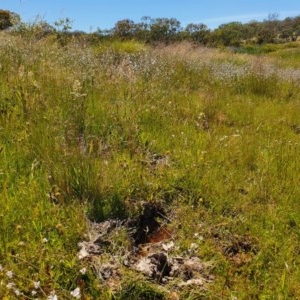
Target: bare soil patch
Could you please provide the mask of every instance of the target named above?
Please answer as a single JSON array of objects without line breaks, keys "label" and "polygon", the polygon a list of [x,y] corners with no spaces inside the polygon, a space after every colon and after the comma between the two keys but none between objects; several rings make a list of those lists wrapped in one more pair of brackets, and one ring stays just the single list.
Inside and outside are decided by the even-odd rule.
[{"label": "bare soil patch", "polygon": [[[166,215],[164,209],[160,206],[152,203],[148,203],[144,205],[142,213],[135,219],[122,220],[110,220],[100,223],[90,223],[90,229],[89,236],[86,241],[79,242],[78,258],[82,260],[86,260],[90,264],[98,278],[104,281],[113,289],[118,289],[125,272],[129,269],[144,276],[145,280],[149,280],[165,287],[172,286],[172,290],[195,285],[201,288],[205,288],[207,284],[213,281],[213,276],[208,273],[211,268],[211,264],[203,262],[199,257],[185,254],[178,256],[178,249],[171,221]],[[119,248],[115,246],[115,238],[124,232],[128,235],[130,242],[127,248]]]}]

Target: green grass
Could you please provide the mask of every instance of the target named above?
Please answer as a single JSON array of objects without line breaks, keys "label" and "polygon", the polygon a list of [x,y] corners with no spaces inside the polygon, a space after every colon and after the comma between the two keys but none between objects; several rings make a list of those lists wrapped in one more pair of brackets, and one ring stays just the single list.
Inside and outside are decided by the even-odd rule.
[{"label": "green grass", "polygon": [[146,50],[146,46],[143,44],[139,42],[133,40],[129,41],[123,41],[119,40],[115,39],[117,40],[104,40],[94,48],[95,52],[98,53],[103,53],[107,51],[112,51],[116,53],[123,53],[123,54],[127,53],[132,54],[141,52]]},{"label": "green grass", "polygon": [[[40,281],[40,287],[36,291],[40,298],[46,298],[53,290],[61,300],[71,298],[70,292],[78,286],[86,299],[168,299],[168,295],[130,271],[118,291],[110,291],[104,283],[97,279],[89,265],[77,259],[77,243],[83,239],[87,231],[86,217],[99,221],[111,218],[124,218],[137,215],[144,201],[158,201],[176,216],[172,225],[175,229],[179,255],[187,251],[192,243],[199,243],[197,254],[202,260],[212,262],[215,279],[204,291],[185,290],[180,293],[181,299],[295,299],[300,297],[299,270],[299,179],[300,130],[299,111],[300,103],[298,82],[279,75],[288,67],[295,68],[295,57],[298,48],[278,50],[266,57],[227,53],[219,50],[192,49],[187,44],[158,49],[147,48],[135,42],[116,43],[81,47],[75,40],[62,47],[53,37],[37,40],[2,34],[0,48],[0,278],[0,299],[14,299],[18,289],[25,299],[33,299],[34,282]],[[155,153],[167,158],[167,163],[153,167],[149,162]],[[84,266],[88,269],[84,275],[79,272]],[[285,66],[279,61],[284,56]],[[198,233],[203,239],[194,238]]]},{"label": "green grass", "polygon": [[273,54],[277,55],[277,53],[284,52],[288,52],[285,50],[293,50],[299,48],[299,43],[297,42],[285,42],[287,43],[283,43],[273,44],[275,43],[269,44],[264,44],[260,45],[252,44],[246,44],[236,50],[239,53],[244,53],[256,55],[269,54]]}]

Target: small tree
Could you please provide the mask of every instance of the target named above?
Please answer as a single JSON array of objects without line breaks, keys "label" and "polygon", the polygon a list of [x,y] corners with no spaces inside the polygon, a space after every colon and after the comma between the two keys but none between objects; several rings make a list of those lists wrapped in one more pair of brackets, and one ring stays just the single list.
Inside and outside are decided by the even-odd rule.
[{"label": "small tree", "polygon": [[73,22],[70,18],[67,18],[63,19],[59,19],[58,21],[54,22],[54,24],[56,31],[58,42],[59,42],[61,46],[65,46],[68,42],[70,40],[69,36],[69,32],[72,28],[72,24]]},{"label": "small tree", "polygon": [[17,14],[16,13],[5,10],[0,10],[0,30],[3,30],[13,26],[19,23],[20,21],[20,16]]},{"label": "small tree", "polygon": [[243,32],[244,26],[239,22],[230,22],[232,23],[228,23],[220,25],[217,30],[219,31],[219,35],[221,43],[225,46],[239,46],[243,37]]},{"label": "small tree", "polygon": [[54,23],[55,26],[59,32],[61,32],[65,33],[72,29],[72,25],[73,21],[69,18],[64,18],[66,19],[60,19]]},{"label": "small tree", "polygon": [[150,38],[152,42],[163,42],[167,43],[176,40],[177,36],[181,30],[180,23],[177,19],[173,18],[156,18],[152,23],[150,26]]},{"label": "small tree", "polygon": [[200,23],[200,24],[189,23],[185,28],[185,31],[188,35],[192,41],[203,44],[207,44],[210,31],[205,24]]},{"label": "small tree", "polygon": [[135,30],[135,24],[132,20],[126,19],[122,20],[121,20],[116,23],[114,28],[113,31],[113,35],[118,38],[125,39],[129,39],[133,37]]}]

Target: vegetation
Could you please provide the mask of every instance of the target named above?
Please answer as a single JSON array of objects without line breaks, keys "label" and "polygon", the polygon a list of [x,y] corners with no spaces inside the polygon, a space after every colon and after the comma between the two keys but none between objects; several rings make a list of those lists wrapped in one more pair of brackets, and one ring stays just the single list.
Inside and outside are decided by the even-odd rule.
[{"label": "vegetation", "polygon": [[15,25],[20,22],[20,16],[17,14],[9,11],[3,10],[0,9],[0,30],[3,30],[11,27]]},{"label": "vegetation", "polygon": [[203,23],[197,24],[191,23],[182,28],[180,21],[174,18],[159,18],[153,19],[149,17],[143,17],[140,23],[135,23],[131,20],[125,19],[117,22],[113,28],[109,30],[98,30],[98,34],[103,37],[107,37],[118,38],[123,40],[130,39],[134,39],[152,44],[159,43],[171,43],[185,40],[195,42],[202,45],[213,46],[233,46],[235,47],[247,44],[282,43],[289,41],[296,41],[300,33],[300,17],[288,18],[280,21],[277,14],[270,14],[267,20],[260,22],[254,21],[244,24],[240,22],[233,22],[220,25],[217,29],[211,30]]},{"label": "vegetation", "polygon": [[[15,32],[1,31],[0,37],[0,299],[7,299],[106,299],[222,299],[300,299],[299,239],[300,209],[298,183],[300,179],[299,142],[300,72],[297,62],[300,55],[300,47],[297,41],[282,45],[265,45],[252,51],[263,49],[260,56],[206,48],[183,42],[157,47],[130,40],[98,39],[97,35],[69,35],[60,31],[69,30],[69,21],[57,23],[63,30],[44,34],[45,26],[22,26]],[[160,203],[170,214],[174,242],[179,256],[192,250],[202,260],[213,264],[214,281],[203,289],[188,287],[170,294],[173,285],[159,287],[130,270],[116,289],[110,289],[87,261],[79,260],[77,244],[86,238],[89,221],[102,221],[112,218],[124,219],[138,215],[144,202]],[[128,248],[129,232],[114,239],[115,247]],[[169,38],[179,35],[175,20],[167,29]],[[189,32],[197,39],[198,27],[189,26]],[[105,253],[110,257],[110,249],[104,249]]]},{"label": "vegetation", "polygon": [[[247,23],[234,22],[222,24],[217,28],[212,30],[202,23],[192,23],[188,24],[184,27],[181,26],[181,22],[175,18],[152,18],[148,16],[142,17],[141,21],[137,23],[129,19],[118,20],[112,29],[99,29],[93,34],[94,38],[105,40],[135,40],[143,43],[154,44],[168,44],[176,42],[187,41],[211,47],[234,47],[233,49],[241,48],[244,49],[252,45],[259,45],[267,43],[285,43],[291,41],[296,41],[300,34],[300,16],[292,17],[288,17],[283,20],[279,20],[279,15],[275,13],[271,13],[266,20],[259,22],[254,20]],[[65,36],[72,34],[86,36],[92,36],[81,32],[71,32],[72,26],[72,22],[69,18],[61,19],[55,22],[53,26],[42,20],[37,21],[33,24],[27,24],[21,21],[20,16],[12,12],[8,11],[0,10],[0,30],[6,29],[13,26],[13,30],[17,32],[22,32],[34,29],[39,30],[42,35],[47,34],[60,33]]]}]

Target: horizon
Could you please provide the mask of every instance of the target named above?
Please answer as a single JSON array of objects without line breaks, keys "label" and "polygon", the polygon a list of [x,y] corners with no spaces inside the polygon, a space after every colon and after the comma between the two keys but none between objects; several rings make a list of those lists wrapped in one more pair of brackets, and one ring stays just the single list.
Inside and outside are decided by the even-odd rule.
[{"label": "horizon", "polygon": [[179,0],[169,1],[149,0],[143,1],[143,4],[137,0],[132,0],[125,3],[120,0],[103,0],[99,2],[89,0],[73,3],[69,0],[45,2],[41,4],[38,0],[0,0],[0,8],[14,12],[20,15],[22,21],[31,23],[39,20],[43,20],[50,24],[60,19],[68,18],[72,20],[72,30],[76,31],[93,32],[100,28],[101,30],[113,28],[116,22],[125,19],[130,19],[136,23],[140,21],[143,16],[149,16],[154,19],[157,18],[175,18],[180,22],[183,27],[190,23],[204,23],[209,29],[214,29],[225,23],[236,22],[247,23],[251,21],[262,21],[267,19],[270,14],[278,14],[278,18],[282,20],[288,17],[300,16],[300,3],[295,0],[283,1],[266,1],[262,3],[258,0],[247,1],[242,3],[237,0],[230,0],[225,3],[220,0],[212,0],[208,3],[200,3],[195,0],[187,0],[183,3]]}]

